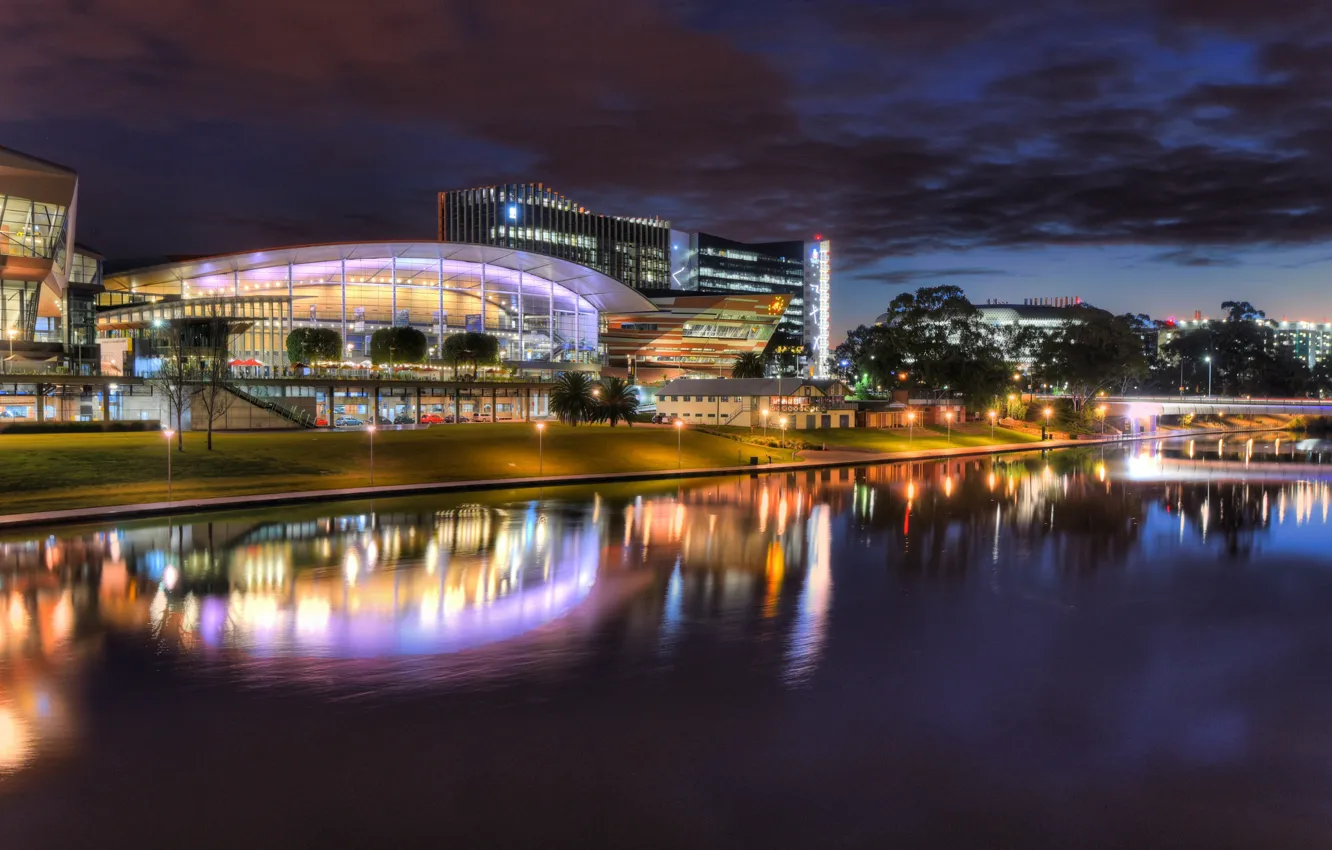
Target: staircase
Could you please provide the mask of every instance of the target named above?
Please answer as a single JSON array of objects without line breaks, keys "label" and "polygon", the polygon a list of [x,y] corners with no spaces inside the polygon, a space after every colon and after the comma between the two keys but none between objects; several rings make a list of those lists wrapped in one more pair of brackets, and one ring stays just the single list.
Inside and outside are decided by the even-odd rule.
[{"label": "staircase", "polygon": [[307,412],[290,408],[269,399],[254,395],[233,384],[226,384],[227,390],[240,399],[254,406],[265,410],[302,428],[316,428],[315,418]]}]

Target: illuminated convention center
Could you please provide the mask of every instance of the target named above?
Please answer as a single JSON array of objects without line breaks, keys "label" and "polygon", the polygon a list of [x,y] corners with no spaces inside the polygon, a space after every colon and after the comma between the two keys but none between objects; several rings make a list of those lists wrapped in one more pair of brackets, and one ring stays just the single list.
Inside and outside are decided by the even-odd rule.
[{"label": "illuminated convention center", "polygon": [[367,360],[371,335],[378,329],[408,326],[424,332],[434,358],[447,335],[467,331],[485,332],[499,339],[501,363],[511,368],[567,368],[601,363],[600,325],[604,314],[652,312],[655,306],[643,294],[606,275],[572,262],[527,252],[482,245],[430,242],[388,242],[311,245],[223,255],[154,266],[106,277],[106,301],[123,304],[98,313],[98,327],[104,338],[144,338],[164,323],[208,315],[208,308],[220,308],[238,324],[231,352],[237,359],[253,359],[269,369],[284,365],[286,335],[295,328],[314,327],[334,329],[341,335],[349,363]]}]

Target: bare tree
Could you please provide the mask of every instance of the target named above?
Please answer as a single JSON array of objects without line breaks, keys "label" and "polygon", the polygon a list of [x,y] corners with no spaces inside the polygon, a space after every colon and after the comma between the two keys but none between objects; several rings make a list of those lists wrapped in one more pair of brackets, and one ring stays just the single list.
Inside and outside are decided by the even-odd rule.
[{"label": "bare tree", "polygon": [[207,450],[213,450],[214,424],[225,417],[230,407],[237,397],[231,390],[229,358],[230,351],[229,342],[231,323],[222,305],[215,303],[207,307],[206,320],[201,329],[205,336],[203,356],[204,360],[199,377],[201,382],[198,392],[200,403],[207,421]]},{"label": "bare tree", "polygon": [[197,390],[191,379],[194,371],[190,366],[187,353],[185,328],[182,322],[170,322],[158,337],[164,344],[159,351],[159,369],[146,381],[153,391],[164,399],[167,407],[167,422],[168,428],[175,421],[177,449],[183,452],[183,414],[190,404]]}]

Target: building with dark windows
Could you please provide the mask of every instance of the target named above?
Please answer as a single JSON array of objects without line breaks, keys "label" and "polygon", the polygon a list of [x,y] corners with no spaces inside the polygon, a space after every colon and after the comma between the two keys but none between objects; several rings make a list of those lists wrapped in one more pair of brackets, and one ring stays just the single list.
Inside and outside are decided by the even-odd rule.
[{"label": "building with dark windows", "polygon": [[672,249],[673,264],[672,277],[681,289],[702,294],[725,293],[776,294],[785,296],[787,306],[773,337],[773,346],[803,346],[805,333],[805,243],[801,241],[742,243],[706,233],[683,233],[673,230]]},{"label": "building with dark windows", "polygon": [[102,257],[74,244],[79,177],[73,170],[5,148],[0,148],[0,329],[6,372],[58,369],[80,373],[95,371],[98,365],[95,341],[94,296],[100,285]]},{"label": "building with dark windows", "polygon": [[448,191],[439,193],[439,237],[442,242],[467,243],[507,248],[567,260],[595,270],[639,291],[664,291],[670,289],[670,223],[659,219],[598,215],[537,182]]}]

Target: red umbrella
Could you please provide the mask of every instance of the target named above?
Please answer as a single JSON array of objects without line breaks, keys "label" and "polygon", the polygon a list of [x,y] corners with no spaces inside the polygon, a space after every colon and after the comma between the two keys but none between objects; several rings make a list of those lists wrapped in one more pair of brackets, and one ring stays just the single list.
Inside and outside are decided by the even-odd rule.
[{"label": "red umbrella", "polygon": [[240,361],[239,365],[247,367],[262,367],[264,364],[261,362],[254,359],[246,359],[248,360]]},{"label": "red umbrella", "polygon": [[246,362],[239,359],[235,359],[228,361],[228,366],[234,367],[246,365]]}]

